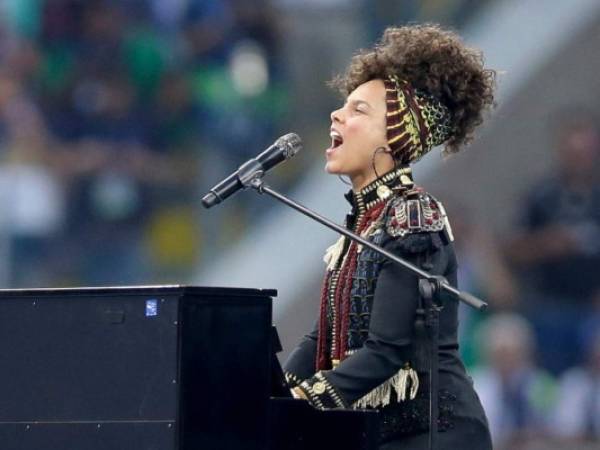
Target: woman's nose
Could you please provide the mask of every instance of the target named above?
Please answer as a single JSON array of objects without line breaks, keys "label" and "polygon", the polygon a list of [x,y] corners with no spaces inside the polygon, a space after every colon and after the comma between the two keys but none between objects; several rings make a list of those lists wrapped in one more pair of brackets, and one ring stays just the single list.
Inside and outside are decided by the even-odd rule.
[{"label": "woman's nose", "polygon": [[337,109],[337,110],[332,111],[330,116],[331,120],[332,123],[339,122],[341,122],[341,109]]}]

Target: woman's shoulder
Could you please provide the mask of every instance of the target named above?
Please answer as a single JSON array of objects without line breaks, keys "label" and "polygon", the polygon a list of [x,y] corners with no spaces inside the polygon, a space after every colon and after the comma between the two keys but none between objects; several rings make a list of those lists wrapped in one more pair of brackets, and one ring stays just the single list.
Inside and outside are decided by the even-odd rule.
[{"label": "woman's shoulder", "polygon": [[452,242],[453,238],[451,227],[443,204],[422,188],[418,187],[398,193],[390,200],[384,214],[382,222],[383,228],[391,244],[401,251],[412,253],[421,252],[432,248],[439,248]]}]

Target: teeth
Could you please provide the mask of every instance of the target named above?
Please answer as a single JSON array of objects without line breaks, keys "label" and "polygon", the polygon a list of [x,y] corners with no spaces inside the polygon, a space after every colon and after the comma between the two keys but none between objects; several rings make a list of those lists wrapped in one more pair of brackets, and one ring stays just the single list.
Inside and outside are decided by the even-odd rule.
[{"label": "teeth", "polygon": [[331,146],[332,148],[336,148],[337,147],[343,143],[343,139],[341,135],[337,130],[331,129],[330,134],[330,136],[332,140]]}]

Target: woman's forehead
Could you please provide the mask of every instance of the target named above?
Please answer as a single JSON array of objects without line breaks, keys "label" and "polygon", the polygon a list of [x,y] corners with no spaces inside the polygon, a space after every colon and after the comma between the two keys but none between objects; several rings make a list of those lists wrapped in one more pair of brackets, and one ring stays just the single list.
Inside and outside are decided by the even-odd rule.
[{"label": "woman's forehead", "polygon": [[385,86],[382,80],[378,79],[374,79],[360,85],[348,95],[346,102],[349,103],[360,104],[366,104],[370,107],[376,109],[385,108]]}]

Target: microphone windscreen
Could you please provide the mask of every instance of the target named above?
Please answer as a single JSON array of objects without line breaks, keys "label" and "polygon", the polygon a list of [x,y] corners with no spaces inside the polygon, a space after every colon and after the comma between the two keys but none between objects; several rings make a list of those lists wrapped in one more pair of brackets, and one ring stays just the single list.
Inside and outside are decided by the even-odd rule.
[{"label": "microphone windscreen", "polygon": [[276,145],[284,149],[284,158],[288,159],[292,157],[299,151],[302,149],[302,141],[300,137],[295,133],[289,133],[279,138],[276,142]]}]

